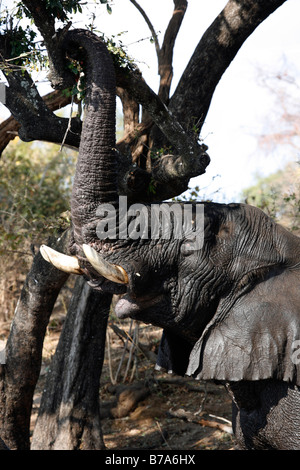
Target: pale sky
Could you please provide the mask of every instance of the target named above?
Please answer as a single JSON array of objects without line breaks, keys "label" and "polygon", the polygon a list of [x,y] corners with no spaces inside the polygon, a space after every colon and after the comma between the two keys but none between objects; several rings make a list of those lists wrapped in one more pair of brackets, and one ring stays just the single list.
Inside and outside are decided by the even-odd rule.
[{"label": "pale sky", "polygon": [[[211,161],[206,174],[191,181],[190,185],[199,185],[203,189],[202,196],[210,196],[216,188],[221,188],[220,194],[214,194],[214,199],[228,202],[237,200],[241,189],[253,183],[255,174],[268,174],[274,172],[288,161],[298,161],[300,157],[296,151],[287,154],[283,151],[271,156],[265,157],[257,148],[257,136],[264,132],[269,116],[276,114],[275,99],[268,91],[259,84],[259,76],[262,72],[275,74],[282,71],[284,66],[292,67],[292,72],[300,82],[300,0],[288,0],[257,29],[246,42],[222,78],[216,90],[201,136],[209,147]],[[96,23],[98,28],[108,36],[126,31],[120,38],[130,54],[138,64],[148,84],[156,91],[158,87],[157,62],[154,45],[149,41],[150,32],[144,20],[134,6],[127,0],[114,0],[113,15],[108,15],[103,5],[98,11]],[[226,0],[189,0],[188,8],[176,42],[174,54],[174,73],[173,90],[198,42],[203,33],[227,2]],[[160,37],[161,41],[173,9],[173,0],[139,0],[140,5],[144,8],[157,31],[161,31]],[[0,117],[4,117],[4,108],[0,107]],[[42,94],[50,91],[43,86]],[[81,23],[76,23],[75,27],[82,27]],[[277,126],[275,118],[272,125]],[[2,3],[11,4],[11,0]]]}]

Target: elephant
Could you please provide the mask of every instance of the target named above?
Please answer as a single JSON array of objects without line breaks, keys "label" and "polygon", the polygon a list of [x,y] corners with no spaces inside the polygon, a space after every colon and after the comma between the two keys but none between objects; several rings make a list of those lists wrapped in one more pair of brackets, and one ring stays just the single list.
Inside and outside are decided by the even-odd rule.
[{"label": "elephant", "polygon": [[[73,233],[69,253],[58,253],[43,244],[40,249],[42,256],[59,269],[84,276],[93,289],[111,292],[120,295],[115,310],[119,318],[130,318],[159,326],[163,331],[158,357],[158,366],[177,374],[223,384],[232,399],[233,407],[233,429],[239,448],[244,450],[263,449],[277,450],[300,449],[300,373],[298,352],[300,340],[300,239],[282,227],[258,208],[245,204],[232,203],[196,202],[178,204],[181,210],[189,209],[195,223],[198,208],[202,207],[201,246],[195,246],[190,232],[183,232],[181,236],[175,236],[175,215],[171,220],[171,230],[168,235],[131,237],[120,237],[121,225],[120,221],[111,236],[99,237],[99,223],[110,225],[109,208],[115,208],[114,217],[121,211],[117,184],[118,170],[115,146],[115,75],[114,66],[104,43],[92,33],[84,30],[73,30],[66,34],[64,45],[66,51],[78,49],[83,58],[86,76],[86,108],[71,198],[72,227]],[[153,204],[144,204],[144,218],[150,217]],[[129,215],[129,225],[135,216]],[[170,209],[171,203],[165,203]]]},{"label": "elephant", "polygon": [[0,436],[0,450],[10,450],[6,445],[5,443],[1,438]]}]

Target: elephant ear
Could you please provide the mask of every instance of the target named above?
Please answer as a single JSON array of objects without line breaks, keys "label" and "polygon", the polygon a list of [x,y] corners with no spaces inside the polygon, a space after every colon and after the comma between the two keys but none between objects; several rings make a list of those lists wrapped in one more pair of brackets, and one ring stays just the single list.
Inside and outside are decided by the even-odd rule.
[{"label": "elephant ear", "polygon": [[251,381],[271,378],[300,384],[300,322],[299,273],[294,271],[289,272],[285,271],[279,275],[270,275],[268,279],[257,284],[251,291],[237,299],[222,321],[219,315],[213,319],[195,345],[191,353],[187,370],[187,374],[203,380],[238,381],[245,380]]}]

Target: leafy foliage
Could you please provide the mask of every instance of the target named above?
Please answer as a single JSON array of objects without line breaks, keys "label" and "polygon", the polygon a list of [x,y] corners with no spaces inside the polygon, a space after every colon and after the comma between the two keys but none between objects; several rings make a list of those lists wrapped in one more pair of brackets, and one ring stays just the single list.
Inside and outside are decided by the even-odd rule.
[{"label": "leafy foliage", "polygon": [[6,60],[1,61],[1,69],[5,69],[7,71],[26,66],[30,68],[31,70],[36,69],[37,63],[41,69],[47,60],[37,41],[37,32],[28,24],[21,24],[24,15],[20,7],[9,12],[5,10],[1,12],[0,21],[0,34],[5,40],[5,52]]},{"label": "leafy foliage", "polygon": [[282,170],[280,170],[272,175],[265,178],[258,178],[255,185],[243,191],[242,195],[242,199],[249,204],[255,205],[261,209],[277,221],[291,230],[296,231],[300,231],[300,168],[299,164],[294,164],[290,163]]},{"label": "leafy foliage", "polygon": [[48,237],[65,228],[69,225],[69,217],[68,213],[73,171],[76,153],[69,150],[59,151],[59,147],[52,144],[14,142],[7,147],[0,160],[0,258],[2,269],[0,273],[0,321],[7,321],[13,316],[24,280],[32,261],[34,246],[46,241]]},{"label": "leafy foliage", "polygon": [[[47,56],[42,42],[38,40],[38,37],[34,23],[32,14],[22,1],[15,1],[10,10],[4,8],[0,15],[0,30],[9,40],[10,45],[9,58],[14,60],[10,64],[14,66],[30,68],[31,70],[36,69],[40,70],[44,67],[48,66]],[[94,16],[89,11],[89,3],[84,0],[40,0],[47,11],[54,22],[57,21],[64,25],[72,19],[73,15],[84,12],[86,16]],[[94,0],[95,3],[105,4],[108,13],[111,14],[112,10],[109,0]],[[124,57],[124,52],[112,40],[114,44],[110,44],[113,53],[116,55],[116,47],[120,51],[117,53]],[[6,62],[5,66],[7,69],[8,65]]]},{"label": "leafy foliage", "polygon": [[57,221],[58,216],[69,209],[69,204],[72,173],[74,166],[75,152],[65,151],[59,153],[57,145],[34,144],[30,145],[18,142],[17,144],[11,144],[3,155],[0,164],[0,197],[1,205],[0,218],[1,222],[0,231],[0,254],[4,254],[8,250],[16,250],[27,241],[31,243],[39,242],[41,238],[45,239],[49,233],[53,233],[53,229],[59,228],[59,224],[63,220]]},{"label": "leafy foliage", "polygon": [[[71,14],[82,13],[82,4],[86,4],[86,1],[71,0],[43,0],[46,9],[50,15],[64,22],[68,20],[68,15]],[[17,16],[21,18],[24,13],[28,19],[32,19],[31,13],[22,2],[17,2]]]},{"label": "leafy foliage", "polygon": [[15,59],[15,64],[20,64],[22,57],[24,57],[30,52],[34,51],[34,40],[36,37],[36,33],[32,30],[28,26],[24,29],[20,26],[16,28],[11,33],[11,38],[10,42],[11,48],[11,57]]}]

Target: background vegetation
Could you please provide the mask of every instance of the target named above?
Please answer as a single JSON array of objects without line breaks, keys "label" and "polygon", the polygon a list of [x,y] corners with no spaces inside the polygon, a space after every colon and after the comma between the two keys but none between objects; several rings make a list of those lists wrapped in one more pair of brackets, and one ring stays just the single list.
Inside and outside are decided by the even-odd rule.
[{"label": "background vegetation", "polygon": [[51,235],[62,228],[68,221],[68,213],[72,179],[77,153],[68,149],[61,150],[58,145],[46,143],[25,143],[16,138],[6,149],[0,160],[0,253],[2,268],[0,274],[0,321],[8,321],[13,315],[23,282],[40,243],[45,241]]},{"label": "background vegetation", "polygon": [[257,177],[257,183],[253,186],[244,190],[242,194],[242,200],[250,204],[258,207],[265,211],[270,216],[290,230],[298,234],[300,233],[300,168],[299,163],[289,163],[285,168],[265,178],[261,177]]}]

